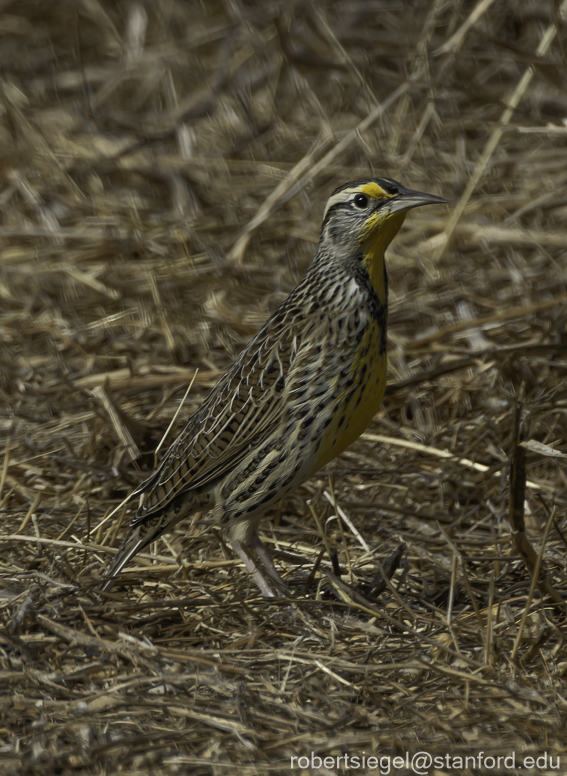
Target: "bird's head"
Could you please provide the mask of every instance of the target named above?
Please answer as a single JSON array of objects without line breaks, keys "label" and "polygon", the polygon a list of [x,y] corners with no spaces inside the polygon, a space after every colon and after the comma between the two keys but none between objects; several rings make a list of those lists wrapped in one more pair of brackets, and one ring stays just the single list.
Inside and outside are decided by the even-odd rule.
[{"label": "bird's head", "polygon": [[408,210],[422,205],[447,203],[447,200],[437,196],[407,189],[397,182],[386,178],[374,178],[349,182],[336,189],[329,199],[325,211],[321,235],[322,243],[336,254],[348,257],[361,256],[365,255],[370,259],[383,256],[385,250],[402,225]]}]

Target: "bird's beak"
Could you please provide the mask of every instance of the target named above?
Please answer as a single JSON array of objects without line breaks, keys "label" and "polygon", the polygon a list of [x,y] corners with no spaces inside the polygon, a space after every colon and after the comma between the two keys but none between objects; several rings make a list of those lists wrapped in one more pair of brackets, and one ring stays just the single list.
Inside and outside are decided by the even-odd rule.
[{"label": "bird's beak", "polygon": [[390,203],[390,213],[408,210],[420,206],[432,204],[445,204],[449,201],[439,196],[426,193],[400,188],[398,195]]}]

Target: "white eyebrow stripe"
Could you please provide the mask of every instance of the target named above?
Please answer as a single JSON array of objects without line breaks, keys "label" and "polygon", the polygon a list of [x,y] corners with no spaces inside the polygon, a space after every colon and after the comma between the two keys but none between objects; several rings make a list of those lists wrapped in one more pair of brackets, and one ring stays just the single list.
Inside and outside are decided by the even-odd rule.
[{"label": "white eyebrow stripe", "polygon": [[351,199],[353,195],[360,192],[360,187],[351,187],[342,190],[339,192],[331,196],[328,201],[324,212],[323,221],[329,211],[334,205],[347,202]]}]

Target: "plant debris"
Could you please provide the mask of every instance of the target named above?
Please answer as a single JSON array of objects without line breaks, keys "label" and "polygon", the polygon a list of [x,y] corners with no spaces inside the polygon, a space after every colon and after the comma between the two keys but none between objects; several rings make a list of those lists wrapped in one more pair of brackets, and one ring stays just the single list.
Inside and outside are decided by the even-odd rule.
[{"label": "plant debris", "polygon": [[[0,57],[0,428],[2,771],[8,774],[284,774],[313,756],[404,756],[422,750],[434,756],[515,756],[515,765],[493,772],[524,773],[523,757],[567,757],[566,494],[567,414],[567,196],[566,4],[359,0],[288,2],[24,0],[2,4]],[[357,443],[265,517],[260,531],[292,592],[278,600],[263,599],[207,514],[186,521],[128,565],[110,594],[96,589],[126,530],[131,513],[118,505],[155,466],[154,451],[168,430],[162,452],[238,353],[302,276],[317,244],[324,203],[336,185],[368,175],[385,176],[450,199],[450,207],[412,211],[390,250],[389,387],[382,409]],[[529,433],[518,431],[517,406],[530,417]],[[346,765],[303,768],[317,773],[346,773]]]}]

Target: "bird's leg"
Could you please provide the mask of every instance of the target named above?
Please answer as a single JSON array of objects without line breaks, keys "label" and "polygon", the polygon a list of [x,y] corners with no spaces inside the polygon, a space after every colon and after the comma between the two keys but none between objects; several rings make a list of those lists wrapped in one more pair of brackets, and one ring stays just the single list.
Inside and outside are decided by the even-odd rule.
[{"label": "bird's leg", "polygon": [[275,597],[275,594],[262,573],[244,547],[237,540],[229,539],[230,545],[240,558],[244,564],[248,572],[252,577],[260,590],[265,597]]},{"label": "bird's leg", "polygon": [[275,582],[285,589],[287,589],[287,586],[281,577],[271,558],[267,549],[255,531],[251,536],[250,545],[256,552],[260,560],[263,564],[266,570]]}]

